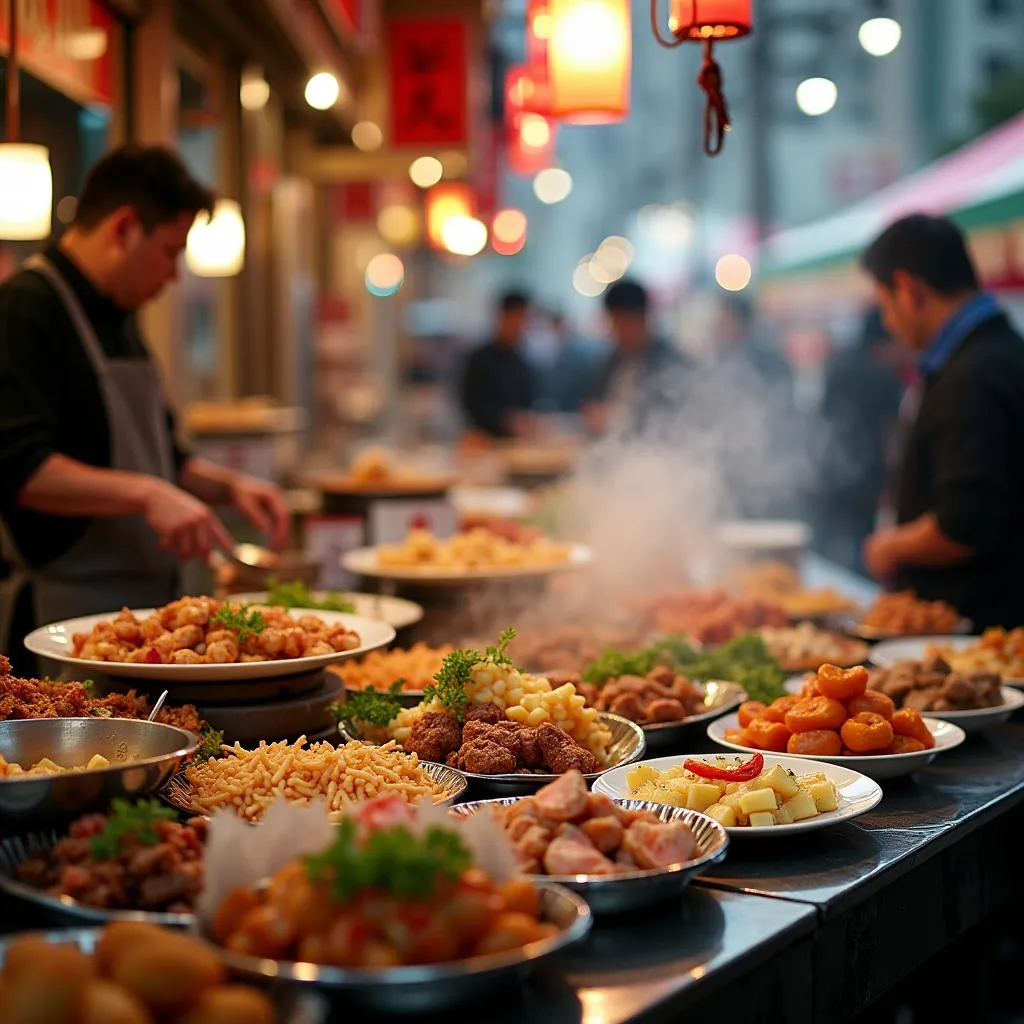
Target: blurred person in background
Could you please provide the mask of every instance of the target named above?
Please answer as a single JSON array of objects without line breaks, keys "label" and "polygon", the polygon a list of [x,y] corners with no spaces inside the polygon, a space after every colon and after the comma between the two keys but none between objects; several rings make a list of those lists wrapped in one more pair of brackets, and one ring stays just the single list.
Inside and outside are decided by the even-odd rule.
[{"label": "blurred person in background", "polygon": [[854,572],[865,573],[861,547],[875,528],[886,482],[886,457],[893,439],[903,387],[897,368],[893,339],[885,329],[880,311],[873,308],[865,317],[858,343],[834,357],[827,369],[821,409],[828,443],[819,476],[820,489],[816,497],[817,540],[820,553]]},{"label": "blurred person in background", "polygon": [[728,372],[731,368],[741,373],[752,373],[760,382],[792,389],[792,373],[788,362],[771,348],[759,334],[756,324],[755,309],[751,303],[738,295],[725,295],[721,300],[714,328],[713,343],[713,363]]},{"label": "blurred person in background", "polygon": [[592,380],[595,370],[595,360],[583,340],[574,331],[561,312],[555,311],[549,315],[550,325],[555,344],[555,357],[543,375],[542,386],[544,408],[554,412],[570,415],[579,413],[592,389]]},{"label": "blurred person in background", "polygon": [[582,410],[585,423],[592,434],[604,434],[617,425],[628,433],[643,432],[654,416],[675,414],[682,403],[686,374],[693,367],[690,359],[655,333],[651,323],[650,301],[646,289],[634,280],[622,279],[609,287],[605,294],[604,305],[613,347],[612,351],[595,375],[595,380]]},{"label": "blurred person in background", "polygon": [[505,293],[499,301],[493,338],[471,353],[466,360],[460,384],[461,407],[469,430],[492,438],[510,438],[531,436],[535,429],[535,408],[539,394],[536,372],[522,353],[530,310],[530,299],[524,292],[513,290]]},{"label": "blurred person in background", "polygon": [[0,514],[5,577],[0,585],[0,648],[20,659],[19,640],[36,626],[122,607],[158,607],[180,596],[180,564],[235,544],[210,505],[232,505],[280,547],[291,525],[282,493],[271,484],[198,459],[179,444],[159,372],[140,333],[135,315],[175,280],[189,230],[200,212],[211,213],[214,198],[171,151],[158,147],[125,146],[106,155],[89,172],[72,223],[57,244],[30,258],[0,289]]},{"label": "blurred person in background", "polygon": [[865,543],[864,560],[873,577],[894,587],[914,589],[924,599],[947,601],[973,621],[975,629],[1024,626],[1024,441],[1024,342],[992,295],[982,290],[960,229],[948,219],[912,214],[889,227],[870,245],[861,262],[873,279],[886,327],[917,355],[918,377],[901,407],[900,479],[896,499],[896,524],[878,529]]}]

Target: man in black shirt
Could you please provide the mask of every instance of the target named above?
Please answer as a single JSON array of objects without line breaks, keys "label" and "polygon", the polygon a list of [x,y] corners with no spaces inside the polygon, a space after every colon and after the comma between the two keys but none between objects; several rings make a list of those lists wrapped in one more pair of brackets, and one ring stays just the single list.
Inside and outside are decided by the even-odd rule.
[{"label": "man in black shirt", "polygon": [[178,597],[178,563],[233,543],[207,502],[232,504],[279,545],[286,538],[287,513],[279,491],[268,483],[228,471],[190,455],[174,439],[174,421],[166,403],[158,373],[139,334],[134,314],[176,278],[178,260],[197,214],[210,211],[214,199],[171,152],[158,148],[124,147],[106,156],[91,171],[78,203],[75,220],[57,245],[34,257],[0,288],[0,521],[6,577],[0,585],[0,650],[16,652],[24,629],[51,621],[117,609],[160,605]]},{"label": "man in black shirt", "polygon": [[476,349],[467,359],[461,383],[461,405],[469,427],[493,438],[521,437],[532,433],[538,388],[535,372],[521,353],[530,304],[527,296],[523,292],[511,291],[501,297],[493,340]]},{"label": "man in black shirt", "polygon": [[865,563],[874,576],[898,588],[914,589],[923,599],[945,599],[973,621],[976,629],[1024,626],[1024,434],[1024,342],[991,295],[981,291],[960,230],[949,220],[916,214],[891,225],[868,249],[862,262],[875,281],[877,296],[888,329],[918,355],[919,380],[904,405],[905,433],[896,511],[897,525],[877,530],[865,543]]},{"label": "man in black shirt", "polygon": [[604,304],[614,348],[597,375],[595,385],[583,410],[584,419],[592,433],[603,434],[611,431],[621,436],[641,436],[653,442],[652,432],[669,427],[676,419],[681,406],[686,382],[686,371],[692,369],[691,361],[654,332],[650,317],[650,302],[646,289],[635,280],[622,279],[611,286],[605,294]]}]

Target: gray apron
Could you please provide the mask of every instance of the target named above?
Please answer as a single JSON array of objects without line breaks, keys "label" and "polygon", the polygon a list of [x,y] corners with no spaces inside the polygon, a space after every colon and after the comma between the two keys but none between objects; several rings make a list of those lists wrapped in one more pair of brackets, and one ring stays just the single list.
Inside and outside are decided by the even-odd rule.
[{"label": "gray apron", "polygon": [[[0,586],[0,650],[7,651],[24,638],[10,636],[11,624],[18,595],[26,584],[32,584],[36,625],[132,607],[139,608],[161,606],[178,596],[178,562],[173,552],[161,549],[157,536],[141,516],[92,517],[84,534],[70,549],[43,567],[29,567],[4,526],[2,533],[3,555],[14,571]],[[171,481],[175,480],[172,443],[167,427],[165,399],[157,365],[145,358],[108,358],[74,293],[53,264],[39,254],[26,261],[24,267],[40,273],[50,282],[66,309],[96,375],[107,415],[110,437],[110,469],[137,472]]]}]

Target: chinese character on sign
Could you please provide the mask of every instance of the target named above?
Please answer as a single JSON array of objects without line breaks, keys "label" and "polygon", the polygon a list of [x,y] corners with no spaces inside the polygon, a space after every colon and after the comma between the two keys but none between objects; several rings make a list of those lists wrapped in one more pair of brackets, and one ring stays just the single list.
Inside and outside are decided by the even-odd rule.
[{"label": "chinese character on sign", "polygon": [[467,22],[458,18],[402,18],[392,20],[388,27],[388,42],[391,107],[391,140],[394,145],[465,145],[468,134],[468,38]]}]

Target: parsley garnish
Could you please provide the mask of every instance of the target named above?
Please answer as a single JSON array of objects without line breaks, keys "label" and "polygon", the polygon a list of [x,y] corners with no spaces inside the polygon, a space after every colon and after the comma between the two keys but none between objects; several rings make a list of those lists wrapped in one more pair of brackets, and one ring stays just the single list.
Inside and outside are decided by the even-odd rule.
[{"label": "parsley garnish", "polygon": [[465,688],[470,681],[473,668],[482,663],[490,663],[496,665],[515,665],[507,652],[507,648],[516,635],[514,628],[507,628],[500,634],[497,646],[488,646],[484,653],[468,648],[457,649],[446,656],[439,671],[434,677],[434,683],[424,690],[424,701],[429,702],[436,697],[444,707],[461,721],[469,698]]},{"label": "parsley garnish", "polygon": [[211,624],[219,625],[226,629],[237,631],[240,642],[244,642],[249,636],[260,634],[266,627],[266,622],[260,611],[248,605],[230,605],[226,604],[210,618]]},{"label": "parsley garnish", "polygon": [[207,727],[201,734],[200,738],[201,742],[196,754],[196,760],[204,762],[221,755],[221,749],[224,739],[224,732]]},{"label": "parsley garnish", "polygon": [[84,691],[91,697],[96,695],[96,686],[92,679],[88,679],[80,683]]},{"label": "parsley garnish", "polygon": [[348,693],[344,704],[331,704],[328,710],[336,720],[347,725],[353,725],[362,722],[382,728],[387,726],[399,713],[403,707],[397,697],[402,691],[403,682],[399,679],[385,692],[370,689]]},{"label": "parsley garnish", "polygon": [[292,609],[296,608],[350,613],[355,611],[355,604],[343,594],[331,592],[320,598],[315,598],[303,581],[280,582],[274,577],[269,577],[267,581],[268,591],[267,604]]},{"label": "parsley garnish", "polygon": [[155,845],[159,839],[154,827],[157,822],[163,820],[176,821],[176,814],[171,808],[161,805],[156,799],[140,800],[134,805],[121,798],[114,798],[111,803],[111,808],[103,830],[91,838],[90,847],[93,859],[97,861],[115,860],[119,854],[122,842],[128,838],[144,845]]},{"label": "parsley garnish", "polygon": [[302,858],[307,875],[312,882],[327,882],[332,899],[337,903],[345,903],[362,890],[373,889],[404,898],[430,898],[440,880],[457,881],[472,864],[472,855],[458,834],[450,829],[432,826],[419,836],[403,825],[372,832],[363,844],[357,842],[357,823],[351,819],[343,819],[337,829],[334,842],[321,853]]}]

